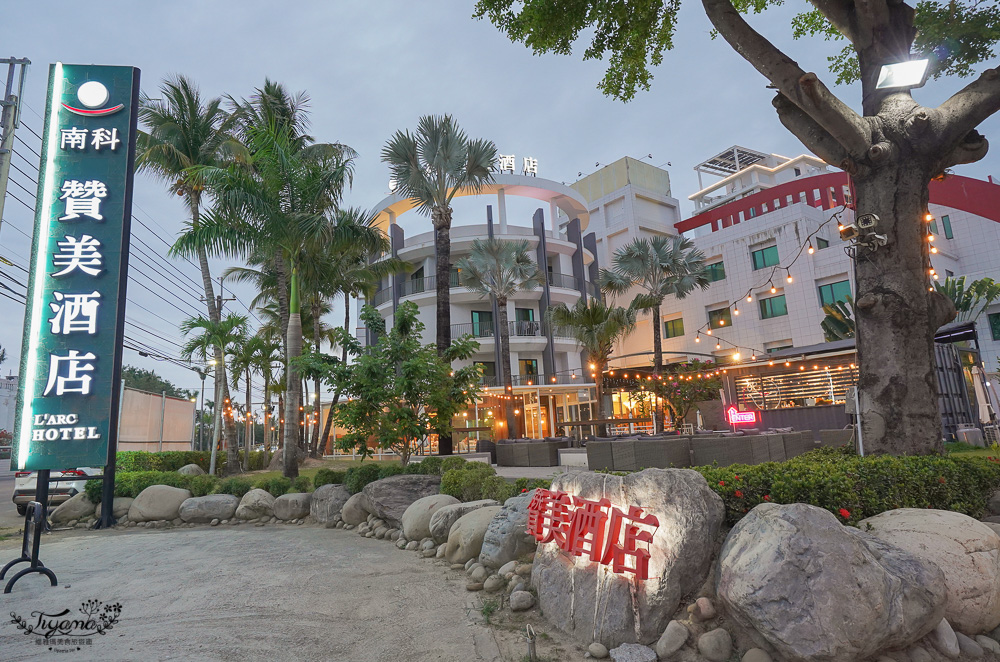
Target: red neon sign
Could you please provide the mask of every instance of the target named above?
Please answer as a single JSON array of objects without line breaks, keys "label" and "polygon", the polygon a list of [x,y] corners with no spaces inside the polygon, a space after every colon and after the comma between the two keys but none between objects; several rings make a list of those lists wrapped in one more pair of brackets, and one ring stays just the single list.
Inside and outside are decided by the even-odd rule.
[{"label": "red neon sign", "polygon": [[752,424],[758,422],[757,412],[752,410],[750,411],[740,411],[734,406],[730,406],[727,410],[726,414],[727,420],[731,425],[746,424]]},{"label": "red neon sign", "polygon": [[[573,556],[585,556],[592,561],[611,566],[614,573],[633,573],[638,580],[648,579],[649,547],[659,523],[653,514],[644,514],[641,507],[631,506],[625,511],[613,506],[606,497],[596,501],[587,500],[558,491],[537,489],[528,507],[527,532],[541,543],[554,542],[562,551]],[[638,547],[639,543],[645,543],[645,549]]]}]

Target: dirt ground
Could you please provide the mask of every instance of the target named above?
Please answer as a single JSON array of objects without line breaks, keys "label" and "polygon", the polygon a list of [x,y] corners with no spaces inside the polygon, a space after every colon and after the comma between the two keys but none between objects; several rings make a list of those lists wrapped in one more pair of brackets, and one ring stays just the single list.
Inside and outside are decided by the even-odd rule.
[{"label": "dirt ground", "polygon": [[[242,525],[187,529],[96,532],[74,531],[57,532],[43,537],[41,560],[58,574],[59,586],[52,588],[42,576],[31,575],[20,580],[10,595],[0,595],[4,623],[0,623],[0,658],[6,660],[183,660],[405,662],[520,662],[526,658],[525,624],[534,624],[539,661],[582,660],[585,648],[563,641],[534,610],[519,615],[504,611],[490,615],[491,627],[483,619],[500,598],[465,591],[466,574],[449,570],[443,561],[417,558],[388,542],[364,538],[347,531],[306,526],[282,525]],[[108,604],[121,603],[121,617],[112,630],[75,650],[52,649],[20,631],[7,615],[11,612],[33,623],[32,612],[58,613],[67,608],[74,615],[83,602],[96,599]],[[0,565],[18,554],[19,538],[0,542]]]}]

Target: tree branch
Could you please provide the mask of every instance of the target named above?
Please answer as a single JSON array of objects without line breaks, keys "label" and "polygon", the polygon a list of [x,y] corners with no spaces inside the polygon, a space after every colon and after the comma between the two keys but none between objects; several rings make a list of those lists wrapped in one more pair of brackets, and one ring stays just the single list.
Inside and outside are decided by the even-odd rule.
[{"label": "tree branch", "polygon": [[852,26],[852,13],[853,3],[849,0],[809,0],[816,8],[833,26],[837,30],[854,44],[856,34]]},{"label": "tree branch", "polygon": [[776,109],[779,119],[784,126],[803,143],[805,147],[831,165],[842,169],[853,175],[857,174],[858,164],[850,156],[840,143],[825,129],[786,97],[779,93],[772,99],[772,104]]},{"label": "tree branch", "polygon": [[996,112],[1000,111],[1000,67],[987,69],[980,77],[952,96],[936,109],[941,121],[940,129],[942,141],[945,148],[964,140],[966,136],[982,122]]},{"label": "tree branch", "polygon": [[967,134],[963,140],[955,147],[945,160],[942,169],[958,165],[978,162],[986,156],[989,148],[989,143],[987,139],[977,131],[973,130]]},{"label": "tree branch", "polygon": [[801,67],[748,24],[734,7],[730,0],[702,0],[707,14],[714,26],[728,43],[774,85],[780,93],[806,113],[846,150],[852,158],[863,159],[870,144],[868,127],[856,113],[829,91],[814,74],[804,72]]}]

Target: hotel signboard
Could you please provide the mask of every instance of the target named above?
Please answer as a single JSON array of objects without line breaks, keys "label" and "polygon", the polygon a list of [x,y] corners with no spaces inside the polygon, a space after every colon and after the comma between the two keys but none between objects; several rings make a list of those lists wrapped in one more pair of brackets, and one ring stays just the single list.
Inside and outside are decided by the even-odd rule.
[{"label": "hotel signboard", "polygon": [[106,465],[109,438],[117,429],[133,179],[139,82],[139,70],[133,67],[55,64],[50,67],[24,330],[12,466],[23,471]]}]

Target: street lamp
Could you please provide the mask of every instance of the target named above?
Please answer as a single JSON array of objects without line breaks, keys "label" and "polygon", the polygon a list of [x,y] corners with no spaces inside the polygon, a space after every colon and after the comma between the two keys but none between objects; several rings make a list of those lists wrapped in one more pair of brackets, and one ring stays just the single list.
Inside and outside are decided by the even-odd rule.
[{"label": "street lamp", "polygon": [[[201,407],[199,413],[199,427],[198,450],[203,450],[203,443],[204,421],[203,422],[205,399],[204,401],[205,380],[209,372],[207,368],[190,367],[190,369],[196,372],[199,376],[201,380]],[[215,363],[214,360],[209,362],[209,366]]]},{"label": "street lamp", "polygon": [[883,65],[880,70],[879,77],[875,89],[917,88],[925,84],[929,70],[929,59],[921,59]]}]

